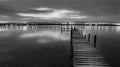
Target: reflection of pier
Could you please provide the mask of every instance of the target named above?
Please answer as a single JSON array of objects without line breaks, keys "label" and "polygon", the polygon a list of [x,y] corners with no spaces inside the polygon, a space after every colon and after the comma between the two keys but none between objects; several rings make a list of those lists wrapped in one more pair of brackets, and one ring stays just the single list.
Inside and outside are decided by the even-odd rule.
[{"label": "reflection of pier", "polygon": [[0,30],[33,30],[46,29],[54,29],[64,31],[70,31],[71,26],[70,25],[60,24],[14,24],[8,23],[10,24],[0,24]]},{"label": "reflection of pier", "polygon": [[103,56],[100,55],[100,54],[94,46],[92,46],[92,45],[85,37],[84,39],[83,32],[82,30],[74,29],[71,31],[71,42],[72,40],[71,45],[72,52],[73,56],[72,54],[73,63],[73,67],[108,67],[108,66],[104,61]]},{"label": "reflection of pier", "polygon": [[[33,30],[46,29],[62,29],[60,28],[64,29],[64,26],[58,25],[26,25],[28,24],[24,25],[18,25],[8,24],[10,25],[6,24],[4,25],[0,25],[0,30]],[[65,27],[65,29],[66,29],[66,28]]]},{"label": "reflection of pier", "polygon": [[28,28],[28,26],[26,25],[15,25],[9,24],[11,25],[2,25],[0,26],[0,30],[27,30]]}]

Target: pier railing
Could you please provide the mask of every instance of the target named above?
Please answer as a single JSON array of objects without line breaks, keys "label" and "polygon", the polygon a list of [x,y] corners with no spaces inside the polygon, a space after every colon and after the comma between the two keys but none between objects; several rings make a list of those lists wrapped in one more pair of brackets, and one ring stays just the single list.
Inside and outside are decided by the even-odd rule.
[{"label": "pier railing", "polygon": [[[79,29],[76,27],[73,28],[72,26],[71,29],[72,29],[71,32],[72,33],[72,31],[74,29],[78,30],[82,37],[89,41],[96,48],[97,47],[97,35],[94,34],[90,34],[90,33],[84,34],[84,32],[86,32],[86,30],[83,29]],[[71,34],[72,35],[72,34]]]}]

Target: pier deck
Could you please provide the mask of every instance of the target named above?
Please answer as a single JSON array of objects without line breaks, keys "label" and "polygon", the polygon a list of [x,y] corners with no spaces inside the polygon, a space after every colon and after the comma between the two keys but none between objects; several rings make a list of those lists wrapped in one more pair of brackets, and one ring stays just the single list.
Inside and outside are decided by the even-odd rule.
[{"label": "pier deck", "polygon": [[79,31],[75,30],[72,30],[72,36],[71,34],[72,40],[73,54],[73,67],[109,67],[108,64],[107,65],[104,61],[104,58],[103,57],[97,49],[93,46],[91,44],[88,40],[87,42],[87,39],[86,39],[81,35]]}]

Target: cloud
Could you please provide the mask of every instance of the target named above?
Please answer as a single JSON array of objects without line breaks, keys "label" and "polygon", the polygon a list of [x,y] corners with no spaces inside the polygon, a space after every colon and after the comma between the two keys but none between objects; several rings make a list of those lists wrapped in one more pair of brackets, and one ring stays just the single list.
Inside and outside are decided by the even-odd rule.
[{"label": "cloud", "polygon": [[53,12],[53,10],[52,9],[44,8],[31,8],[33,9],[30,8],[28,9],[16,9],[16,13],[46,13]]},{"label": "cloud", "polygon": [[42,8],[32,8],[35,10],[42,10],[40,11],[49,10],[54,10],[52,8],[48,8],[44,7]]},{"label": "cloud", "polygon": [[0,18],[10,18],[10,16],[2,15],[0,15]]},{"label": "cloud", "polygon": [[15,11],[13,9],[8,6],[5,6],[0,4],[0,14],[1,14],[5,13],[3,14],[9,13],[13,13]]},{"label": "cloud", "polygon": [[[84,17],[80,15],[82,14],[83,15],[91,16],[93,17],[104,16],[106,19],[106,15],[107,16],[113,15],[114,18],[115,14],[117,17],[119,14],[120,9],[119,11],[120,4],[119,6],[120,1],[118,0],[11,0],[7,1],[3,0],[0,0],[0,14],[11,15],[11,16],[15,15],[15,18],[20,17],[24,18],[25,17],[27,18],[31,16],[16,16],[14,13],[31,14],[37,14],[50,13],[55,12],[52,10],[59,10],[59,8],[62,9],[60,8],[67,9],[71,9],[79,11],[81,11],[81,13],[79,13],[81,14],[77,13],[73,15],[72,13],[72,15],[68,14],[64,15],[64,17],[62,17],[62,18],[66,17],[64,18],[73,18],[75,17],[79,19],[79,18]],[[50,8],[45,8],[47,7],[52,7]],[[58,9],[53,9],[53,8],[57,8]],[[80,16],[77,16],[75,15],[79,15]],[[32,18],[37,18],[35,17],[34,17]],[[100,20],[105,20],[103,19],[102,19]],[[111,20],[111,19],[109,19],[107,20]],[[43,7],[41,8],[38,7]],[[113,20],[115,19],[112,19],[112,21]],[[85,17],[87,16],[83,16]],[[43,19],[45,19],[44,17]],[[2,5],[4,6],[1,6]],[[17,9],[19,10],[16,10]]]},{"label": "cloud", "polygon": [[[54,18],[59,19],[78,19],[87,18],[87,16],[83,16],[79,14],[81,13],[77,11],[68,10],[64,9],[60,9],[46,8],[32,8],[35,10],[39,11],[39,13],[18,13],[17,15],[25,17],[30,17],[44,19],[56,19]],[[44,12],[45,13],[42,12],[43,10]]]},{"label": "cloud", "polygon": [[1,1],[10,1],[8,0],[0,0]]}]

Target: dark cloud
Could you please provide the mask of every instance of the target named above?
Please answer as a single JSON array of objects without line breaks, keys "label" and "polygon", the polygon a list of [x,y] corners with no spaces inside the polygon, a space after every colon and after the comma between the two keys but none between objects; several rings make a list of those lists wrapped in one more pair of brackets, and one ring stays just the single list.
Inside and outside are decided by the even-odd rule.
[{"label": "dark cloud", "polygon": [[10,8],[7,6],[0,5],[0,13],[13,13],[14,11]]},{"label": "dark cloud", "polygon": [[[15,10],[8,6],[6,6],[0,5],[0,15],[3,16],[3,17],[0,17],[1,20],[2,18],[3,20],[4,16],[8,17],[6,16],[11,17],[16,17],[18,15],[15,14]],[[6,18],[5,17],[5,19],[6,19]]]},{"label": "dark cloud", "polygon": [[36,13],[40,13],[38,12],[42,13],[51,12],[49,11],[42,11],[32,10],[31,8],[47,7],[50,8],[70,9],[76,10],[81,12],[82,15],[87,15],[93,17],[102,17],[106,18],[104,17],[108,18],[109,16],[113,16],[113,20],[115,16],[116,17],[120,16],[119,15],[120,5],[119,6],[120,1],[118,0],[12,0],[8,1],[2,2],[0,4],[3,4],[1,5],[0,6],[0,14],[2,13],[6,14],[10,14],[10,13],[14,14],[18,12],[25,12],[32,13],[30,12]]}]

